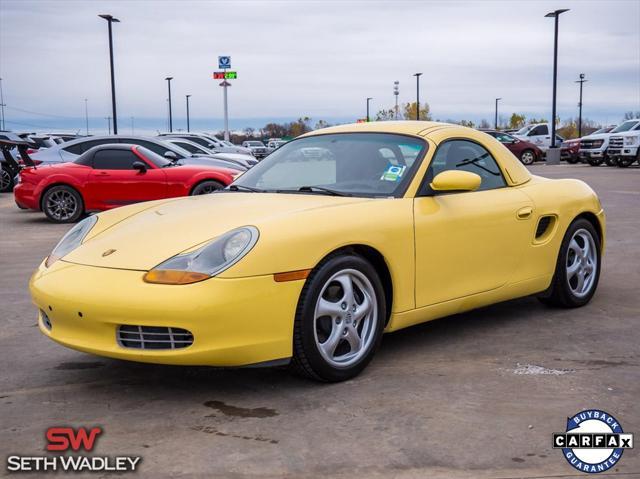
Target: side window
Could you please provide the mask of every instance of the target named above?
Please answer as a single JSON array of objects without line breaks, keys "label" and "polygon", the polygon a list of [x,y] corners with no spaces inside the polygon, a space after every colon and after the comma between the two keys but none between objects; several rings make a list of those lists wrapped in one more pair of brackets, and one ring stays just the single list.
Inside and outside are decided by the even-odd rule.
[{"label": "side window", "polygon": [[170,151],[169,149],[163,146],[149,141],[139,140],[135,140],[130,143],[135,144],[142,146],[159,155],[162,156],[168,151]]},{"label": "side window", "polygon": [[429,185],[436,175],[446,170],[459,170],[471,172],[477,174],[481,177],[481,184],[477,191],[487,190],[505,187],[506,183],[496,162],[489,152],[479,144],[468,140],[450,140],[441,144],[438,148],[427,171],[424,183],[421,189],[421,195],[434,194]]},{"label": "side window", "polygon": [[549,133],[547,125],[538,125],[529,133],[529,136],[531,136],[548,135]]},{"label": "side window", "polygon": [[95,152],[93,159],[93,165],[94,169],[121,170],[132,170],[134,161],[140,161],[138,157],[130,150],[112,150],[106,149]]},{"label": "side window", "polygon": [[69,153],[76,155],[80,155],[86,151],[85,148],[85,143],[81,143],[73,145],[63,148],[63,150]]}]

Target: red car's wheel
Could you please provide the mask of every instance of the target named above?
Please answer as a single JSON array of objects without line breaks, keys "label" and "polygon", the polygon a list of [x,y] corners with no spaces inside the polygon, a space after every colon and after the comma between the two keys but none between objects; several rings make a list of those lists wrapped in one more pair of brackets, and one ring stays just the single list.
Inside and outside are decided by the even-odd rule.
[{"label": "red car's wheel", "polygon": [[47,190],[44,195],[42,201],[42,210],[50,221],[58,223],[72,223],[78,221],[84,212],[84,204],[81,195],[74,189],[65,185],[57,185]]},{"label": "red car's wheel", "polygon": [[534,163],[535,161],[535,155],[532,149],[526,149],[521,153],[520,158],[521,162],[525,165],[530,165]]},{"label": "red car's wheel", "polygon": [[191,192],[191,196],[199,195],[214,193],[213,192],[224,188],[224,185],[216,181],[212,180],[206,180],[208,181],[203,181],[195,186]]}]

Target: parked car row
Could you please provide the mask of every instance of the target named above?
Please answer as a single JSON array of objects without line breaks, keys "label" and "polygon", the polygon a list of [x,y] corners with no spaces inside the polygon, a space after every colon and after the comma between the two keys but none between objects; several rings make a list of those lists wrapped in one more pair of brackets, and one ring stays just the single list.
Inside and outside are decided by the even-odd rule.
[{"label": "parked car row", "polygon": [[[75,222],[87,212],[107,210],[118,206],[145,201],[191,195],[207,194],[224,187],[258,162],[254,156],[224,145],[228,152],[218,152],[201,145],[209,138],[204,135],[192,135],[187,139],[165,135],[153,137],[119,135],[82,137],[38,148],[31,137],[21,137],[10,132],[1,132],[0,147],[4,156],[2,166],[3,178],[8,178],[7,192],[13,187],[15,202],[19,208],[42,211],[50,221],[61,223]],[[193,153],[182,146],[194,148]],[[12,152],[19,156],[16,161]]]},{"label": "parked car row", "polygon": [[580,143],[579,154],[580,160],[588,163],[592,166],[598,166],[604,163],[610,166],[628,167],[636,161],[640,163],[640,119],[632,119],[626,121],[615,127],[610,127],[604,128],[580,139]]}]

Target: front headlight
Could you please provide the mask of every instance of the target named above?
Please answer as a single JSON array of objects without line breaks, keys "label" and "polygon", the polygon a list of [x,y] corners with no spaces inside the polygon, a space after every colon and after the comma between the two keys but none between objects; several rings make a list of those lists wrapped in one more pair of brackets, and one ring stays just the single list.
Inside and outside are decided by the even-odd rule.
[{"label": "front headlight", "polygon": [[625,137],[624,142],[625,146],[629,146],[634,145],[637,143],[638,139],[638,137],[632,136],[630,137]]},{"label": "front headlight", "polygon": [[55,247],[52,252],[47,258],[44,266],[49,267],[57,260],[62,258],[81,245],[84,239],[96,223],[98,219],[97,216],[90,216],[75,225],[72,229],[67,232]]},{"label": "front headlight", "polygon": [[188,284],[198,282],[212,277],[224,271],[240,260],[251,250],[258,240],[259,234],[258,230],[252,226],[246,226],[231,231],[210,242],[194,251],[177,255],[158,265],[144,275],[144,281],[149,283],[168,284]]}]

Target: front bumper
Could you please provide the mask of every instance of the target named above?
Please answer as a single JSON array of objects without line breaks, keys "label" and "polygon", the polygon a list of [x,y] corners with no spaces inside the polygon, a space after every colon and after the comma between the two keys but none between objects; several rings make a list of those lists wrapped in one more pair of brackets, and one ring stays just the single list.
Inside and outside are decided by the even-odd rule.
[{"label": "front bumper", "polygon": [[[189,285],[162,285],[145,283],[142,279],[144,272],[103,268],[72,264],[59,260],[47,269],[42,264],[29,281],[33,301],[40,310],[45,312],[51,323],[50,331],[43,323],[43,314],[39,314],[39,326],[42,333],[61,344],[70,348],[93,354],[127,360],[153,363],[185,365],[240,366],[289,358],[292,354],[293,323],[298,300],[304,281],[275,282],[272,275],[232,279],[215,278]],[[172,327],[186,329],[192,332],[194,340],[191,346],[180,349],[146,350],[122,347],[116,340],[116,331],[119,325]]]},{"label": "front bumper", "polygon": [[605,156],[605,150],[590,150],[586,149],[584,150],[580,150],[579,153],[580,157],[588,159],[589,158],[604,158]]},{"label": "front bumper", "polygon": [[629,156],[633,157],[637,156],[638,152],[638,146],[634,146],[630,147],[620,147],[612,148],[610,147],[607,151],[607,155],[614,157]]}]

